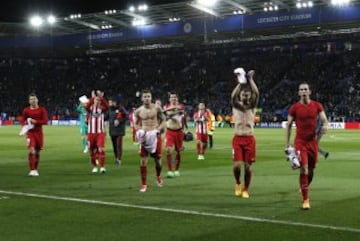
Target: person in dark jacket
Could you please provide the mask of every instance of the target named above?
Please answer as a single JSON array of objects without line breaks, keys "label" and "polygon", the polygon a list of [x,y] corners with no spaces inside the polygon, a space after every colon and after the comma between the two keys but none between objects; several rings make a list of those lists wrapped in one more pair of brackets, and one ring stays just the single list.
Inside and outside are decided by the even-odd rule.
[{"label": "person in dark jacket", "polygon": [[113,149],[115,157],[115,164],[116,164],[120,165],[122,161],[123,143],[123,137],[125,136],[125,132],[127,116],[127,112],[124,107],[120,104],[118,104],[118,101],[114,98],[109,100],[109,106],[110,106],[108,114],[109,120],[109,132],[111,139],[113,147]]}]

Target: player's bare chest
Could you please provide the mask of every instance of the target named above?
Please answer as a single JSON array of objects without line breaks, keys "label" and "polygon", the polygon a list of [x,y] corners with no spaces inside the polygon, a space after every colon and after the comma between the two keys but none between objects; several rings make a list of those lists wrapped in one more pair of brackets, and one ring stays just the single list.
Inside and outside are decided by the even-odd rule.
[{"label": "player's bare chest", "polygon": [[156,115],[155,111],[152,109],[143,109],[141,113],[140,114],[141,119],[145,119],[143,120],[150,119],[154,119]]}]

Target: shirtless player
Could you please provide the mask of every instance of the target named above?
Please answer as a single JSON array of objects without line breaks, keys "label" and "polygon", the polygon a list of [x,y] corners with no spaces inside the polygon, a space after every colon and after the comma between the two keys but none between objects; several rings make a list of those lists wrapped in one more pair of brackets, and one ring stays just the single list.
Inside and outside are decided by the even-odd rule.
[{"label": "shirtless player", "polygon": [[[181,160],[181,152],[183,149],[184,132],[183,131],[184,127],[187,128],[185,120],[185,107],[183,104],[179,104],[177,95],[175,92],[171,92],[169,96],[169,103],[164,106],[164,111],[166,118],[166,131],[165,136],[166,156],[168,169],[167,176],[168,178],[181,176],[179,171]],[[175,168],[173,171],[173,153],[174,148],[176,153],[175,160]]]},{"label": "shirtless player", "polygon": [[157,184],[160,188],[164,184],[161,175],[161,171],[162,167],[161,158],[162,144],[160,132],[165,126],[166,122],[161,108],[153,103],[152,102],[152,93],[148,90],[143,90],[141,96],[143,104],[139,108],[135,110],[134,115],[137,141],[139,142],[140,168],[141,178],[142,184],[140,192],[147,192],[147,158],[149,155],[154,158],[155,162],[156,178]]},{"label": "shirtless player", "polygon": [[[255,162],[256,152],[256,143],[254,135],[254,122],[255,112],[254,108],[257,106],[259,99],[259,92],[253,78],[255,72],[254,70],[250,70],[247,75],[242,76],[243,79],[247,77],[247,83],[238,83],[232,92],[231,97],[231,102],[233,109],[233,114],[235,125],[235,134],[232,141],[233,155],[233,173],[236,181],[235,194],[237,196],[241,196],[244,198],[249,198],[249,187],[252,174],[251,165]],[[244,190],[241,186],[241,167],[244,162],[245,167]],[[240,80],[240,74],[238,74],[238,80]]]}]

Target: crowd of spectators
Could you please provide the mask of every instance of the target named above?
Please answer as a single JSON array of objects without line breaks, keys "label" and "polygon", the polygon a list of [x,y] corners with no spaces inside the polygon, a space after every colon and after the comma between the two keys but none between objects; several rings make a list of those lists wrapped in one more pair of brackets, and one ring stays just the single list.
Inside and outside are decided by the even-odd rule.
[{"label": "crowd of spectators", "polygon": [[191,113],[200,100],[204,100],[208,107],[216,114],[226,115],[230,113],[229,96],[236,82],[232,69],[243,66],[246,70],[254,69],[256,73],[255,78],[260,90],[261,121],[279,121],[285,118],[289,105],[297,100],[297,87],[300,82],[305,81],[309,82],[313,91],[312,98],[322,102],[330,120],[341,118],[360,121],[360,51],[331,48],[307,48],[292,46],[279,47],[245,48],[239,45],[235,45],[192,48],[161,49],[112,54],[108,55],[59,58],[0,58],[0,112],[6,112],[10,116],[18,116],[27,104],[27,95],[32,92],[38,93],[41,104],[46,106],[50,116],[57,116],[63,119],[77,118],[76,108],[78,97],[85,94],[89,96],[93,89],[102,89],[107,97],[121,95],[124,106],[129,110],[141,102],[135,94],[145,88],[152,90],[154,98],[160,98],[164,104],[168,100],[168,91],[176,91]]}]

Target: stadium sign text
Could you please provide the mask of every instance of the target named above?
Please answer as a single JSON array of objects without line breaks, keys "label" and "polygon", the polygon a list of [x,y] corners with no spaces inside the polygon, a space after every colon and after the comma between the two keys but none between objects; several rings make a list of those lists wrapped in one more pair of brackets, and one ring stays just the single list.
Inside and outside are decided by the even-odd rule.
[{"label": "stadium sign text", "polygon": [[[328,129],[345,129],[345,122],[329,122],[328,125]],[[287,121],[283,121],[281,124],[282,128],[286,128],[287,125]],[[294,121],[292,127],[295,128],[296,126]]]},{"label": "stadium sign text", "polygon": [[103,39],[117,38],[122,37],[124,36],[123,32],[108,32],[108,33],[92,34],[90,34],[87,38],[92,40]]},{"label": "stadium sign text", "polygon": [[310,13],[303,13],[305,14],[300,14],[284,15],[280,16],[262,17],[257,19],[257,23],[260,24],[274,23],[281,22],[296,21],[301,20],[312,19],[312,14]]}]

